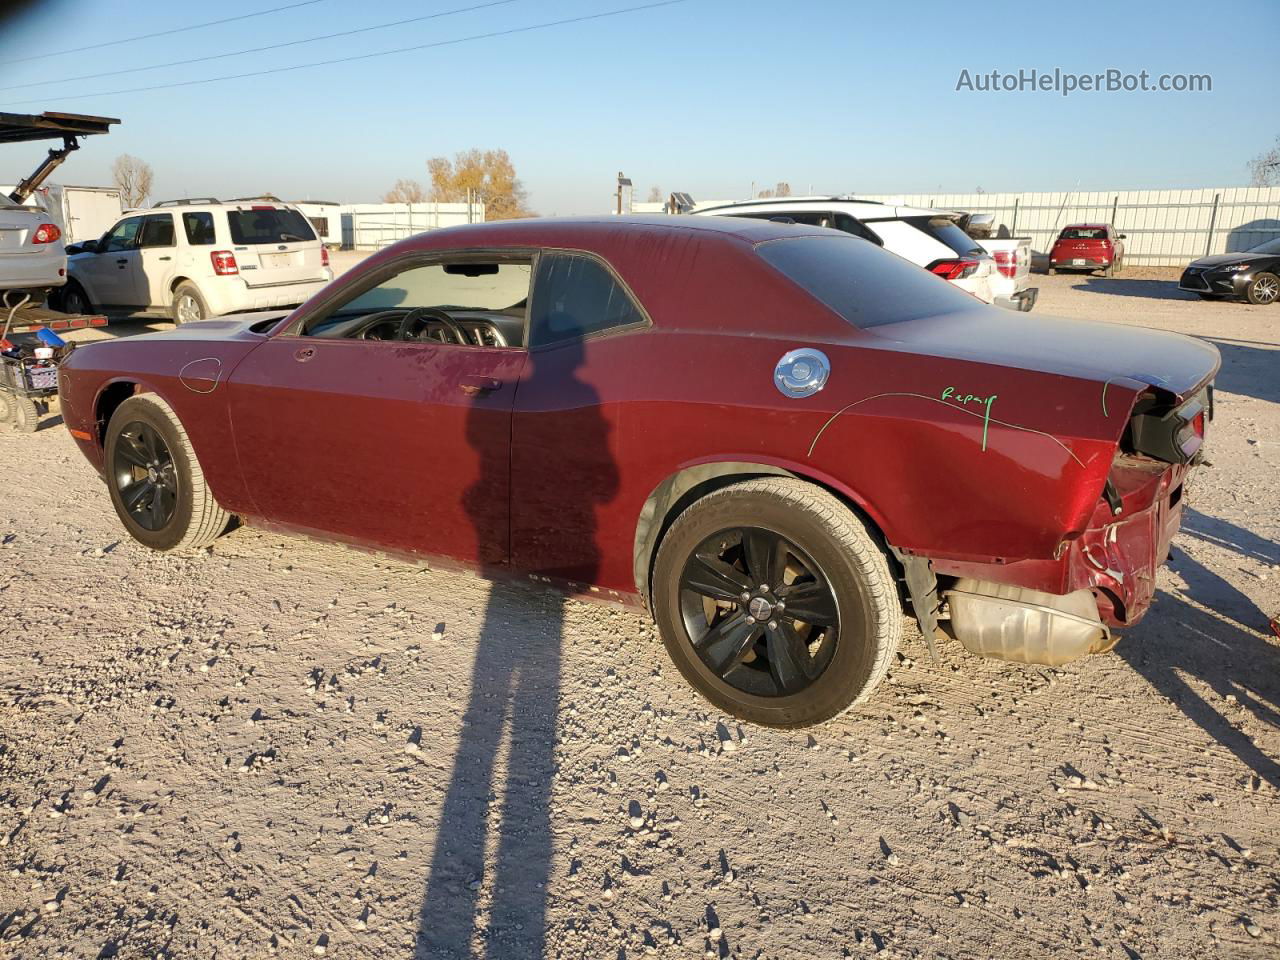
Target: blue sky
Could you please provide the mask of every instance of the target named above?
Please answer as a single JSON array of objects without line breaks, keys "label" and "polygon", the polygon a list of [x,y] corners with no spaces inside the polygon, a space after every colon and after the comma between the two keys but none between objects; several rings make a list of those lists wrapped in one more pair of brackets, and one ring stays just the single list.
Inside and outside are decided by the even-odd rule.
[{"label": "blue sky", "polygon": [[[290,0],[226,0],[214,5],[135,0],[47,0],[0,28],[0,111],[81,111],[122,118],[110,137],[89,139],[54,178],[65,183],[108,183],[111,160],[124,151],[146,159],[156,171],[156,196],[237,195],[269,190],[292,199],[374,200],[401,176],[426,181],[425,159],[474,146],[507,149],[540,214],[605,211],[617,170],[633,178],[640,199],[654,186],[707,198],[746,197],[751,187],[786,179],[797,190],[883,192],[1041,190],[1240,185],[1247,182],[1246,162],[1280,135],[1280,119],[1267,105],[1280,83],[1274,32],[1245,26],[1275,22],[1275,0],[1240,0],[1229,7],[1230,30],[1208,29],[1204,2],[1064,6],[1025,3],[871,3],[814,1],[696,0],[610,18],[345,64],[150,92],[91,94],[311,62],[463,37],[636,5],[644,0],[522,0],[431,21],[279,50],[117,76],[15,88],[18,84],[207,56],[470,6],[480,0],[322,0],[293,10],[159,38],[15,63],[14,59],[281,6]],[[1057,68],[1074,72],[1208,73],[1214,82],[1210,93],[957,93],[959,73]],[[28,144],[0,150],[0,181],[12,182],[35,165],[44,149]]]}]

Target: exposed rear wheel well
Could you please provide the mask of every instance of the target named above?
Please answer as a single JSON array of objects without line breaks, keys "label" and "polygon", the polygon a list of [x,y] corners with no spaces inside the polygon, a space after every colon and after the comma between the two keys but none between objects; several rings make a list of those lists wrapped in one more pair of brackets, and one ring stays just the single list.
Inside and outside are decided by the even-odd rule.
[{"label": "exposed rear wheel well", "polygon": [[171,294],[176,292],[179,285],[189,281],[189,278],[182,276],[178,276],[173,279],[169,285],[169,291]]},{"label": "exposed rear wheel well", "polygon": [[137,392],[139,385],[133,382],[123,381],[110,384],[104,389],[98,398],[95,416],[97,439],[100,446],[105,446],[105,433],[107,425],[115,411],[122,403]]},{"label": "exposed rear wheel well", "polygon": [[659,545],[674,520],[696,500],[726,486],[765,476],[780,476],[793,477],[828,491],[865,522],[869,531],[889,560],[891,570],[900,578],[901,572],[897,560],[889,550],[883,533],[873,519],[845,494],[813,478],[775,466],[740,462],[723,462],[706,464],[685,469],[666,479],[650,496],[642,509],[637,528],[633,556],[636,585],[647,606],[650,601],[653,569]]}]

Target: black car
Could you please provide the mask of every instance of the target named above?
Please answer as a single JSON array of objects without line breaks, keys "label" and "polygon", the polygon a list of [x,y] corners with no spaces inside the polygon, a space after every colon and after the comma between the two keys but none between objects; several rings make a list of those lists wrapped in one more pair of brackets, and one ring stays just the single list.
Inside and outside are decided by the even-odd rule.
[{"label": "black car", "polygon": [[1179,282],[1179,289],[1195,293],[1205,299],[1241,298],[1253,304],[1268,304],[1280,301],[1280,238],[1276,238],[1246,251],[1205,257],[1192,262],[1184,271]]}]

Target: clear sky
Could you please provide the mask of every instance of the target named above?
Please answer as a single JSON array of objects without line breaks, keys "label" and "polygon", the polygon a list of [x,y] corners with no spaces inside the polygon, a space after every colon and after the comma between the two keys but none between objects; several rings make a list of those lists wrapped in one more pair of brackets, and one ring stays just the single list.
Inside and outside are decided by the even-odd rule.
[{"label": "clear sky", "polygon": [[[1242,185],[1247,183],[1246,162],[1280,135],[1273,99],[1280,85],[1276,0],[1240,0],[1220,9],[1198,2],[1088,4],[693,0],[613,17],[333,65],[156,91],[118,92],[131,88],[256,71],[461,38],[638,5],[646,0],[521,0],[398,27],[200,63],[189,60],[472,6],[484,0],[324,0],[252,19],[73,53],[59,51],[281,6],[292,0],[222,0],[216,5],[134,0],[46,0],[0,26],[0,111],[58,110],[115,116],[123,121],[108,138],[90,138],[53,178],[63,183],[107,184],[112,160],[125,151],[149,161],[156,173],[155,198],[273,192],[291,199],[375,200],[401,176],[426,181],[425,159],[475,146],[507,149],[540,214],[604,212],[619,169],[634,179],[639,200],[654,186],[706,199],[746,197],[751,187],[786,179],[796,191],[892,193]],[[1212,93],[956,92],[959,75],[1055,68],[1078,73],[1118,70],[1212,75]],[[0,181],[12,182],[33,168],[44,148],[21,144],[0,149]],[[93,79],[17,85],[174,61],[176,66]]]}]

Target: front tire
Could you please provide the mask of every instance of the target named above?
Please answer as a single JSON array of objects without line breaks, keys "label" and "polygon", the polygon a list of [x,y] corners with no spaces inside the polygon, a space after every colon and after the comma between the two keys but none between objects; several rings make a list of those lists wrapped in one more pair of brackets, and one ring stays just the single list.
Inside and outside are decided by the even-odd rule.
[{"label": "front tire", "polygon": [[230,517],[217,503],[209,491],[201,469],[182,424],[167,402],[153,394],[133,396],[120,405],[112,416],[106,432],[105,459],[107,485],[113,505],[128,533],[137,541],[155,550],[166,551],[201,548],[210,544],[227,528]]},{"label": "front tire", "polygon": [[180,324],[202,320],[210,317],[211,313],[207,304],[196,285],[188,281],[184,281],[175,288],[171,308],[171,315],[175,324]]},{"label": "front tire", "polygon": [[72,315],[82,315],[90,313],[92,309],[91,303],[82,286],[76,280],[69,280],[62,290],[57,294],[58,308],[61,312]]},{"label": "front tire", "polygon": [[1274,303],[1280,300],[1280,277],[1268,272],[1260,272],[1250,283],[1245,292],[1246,298],[1249,303],[1257,305],[1266,305]]},{"label": "front tire", "polygon": [[777,727],[801,727],[828,720],[869,695],[885,674],[902,636],[903,613],[886,556],[862,520],[829,492],[793,477],[767,477],[735,483],[697,500],[676,519],[661,542],[654,569],[652,608],[674,665],[698,692],[720,709],[750,722]]}]

